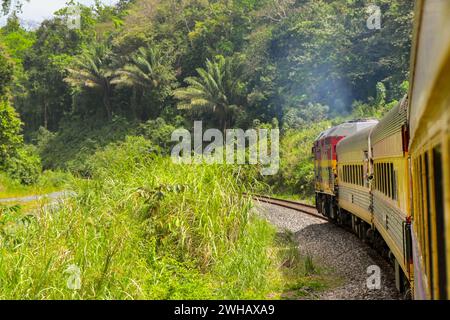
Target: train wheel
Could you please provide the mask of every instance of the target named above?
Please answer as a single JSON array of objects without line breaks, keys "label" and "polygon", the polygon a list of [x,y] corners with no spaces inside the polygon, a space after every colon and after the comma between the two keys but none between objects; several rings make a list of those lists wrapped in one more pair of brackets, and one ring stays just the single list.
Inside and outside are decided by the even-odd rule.
[{"label": "train wheel", "polygon": [[336,214],[335,209],[332,198],[329,202],[329,214],[330,218],[334,220],[336,219]]},{"label": "train wheel", "polygon": [[325,217],[329,216],[327,215],[325,202],[323,199],[321,202],[321,211],[322,215],[327,216]]}]

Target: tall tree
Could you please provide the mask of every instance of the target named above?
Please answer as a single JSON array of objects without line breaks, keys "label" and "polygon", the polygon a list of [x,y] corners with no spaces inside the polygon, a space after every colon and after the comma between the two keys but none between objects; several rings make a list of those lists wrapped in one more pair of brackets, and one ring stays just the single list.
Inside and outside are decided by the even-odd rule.
[{"label": "tall tree", "polygon": [[21,147],[23,142],[23,138],[20,133],[22,124],[17,113],[15,111],[13,107],[11,107],[8,101],[4,99],[0,99],[0,169],[4,169],[5,166],[10,158],[16,154],[17,150]]},{"label": "tall tree", "polygon": [[7,95],[7,87],[11,84],[13,71],[13,65],[4,53],[0,46],[0,169],[4,169],[4,167],[9,158],[14,155],[17,150],[21,145],[23,141],[22,137],[20,133],[22,123],[14,109],[10,105]]},{"label": "tall tree", "polygon": [[[169,54],[164,54],[158,46],[144,48],[140,47],[136,53],[132,55],[130,61],[121,68],[115,72],[115,76],[111,83],[119,86],[131,87],[134,91],[134,96],[138,96],[139,103],[144,97],[143,101],[148,101],[147,106],[156,110],[160,109],[163,102],[171,93],[176,81],[175,72],[170,64],[174,61]],[[145,107],[141,116],[141,120],[147,118],[149,113]]]},{"label": "tall tree", "polygon": [[111,62],[111,53],[110,48],[103,44],[98,44],[87,50],[74,59],[73,67],[67,69],[69,74],[65,79],[65,81],[74,87],[84,89],[91,90],[99,94],[102,98],[102,102],[107,116],[109,120],[112,119],[112,107],[111,103],[112,91],[112,86],[111,82],[113,78],[113,73],[110,68]]},{"label": "tall tree", "polygon": [[0,46],[0,98],[1,100],[6,93],[8,88],[8,86],[12,80],[13,72],[13,68],[12,64],[9,59],[8,59],[4,50],[1,46],[1,43]]},{"label": "tall tree", "polygon": [[229,125],[233,123],[233,117],[239,109],[243,107],[245,95],[244,96],[245,86],[241,80],[240,65],[237,58],[226,58],[218,55],[214,61],[206,60],[206,69],[200,68],[197,69],[198,76],[189,77],[184,80],[189,85],[184,88],[177,89],[174,94],[176,98],[180,100],[178,107],[180,109],[193,109],[197,108],[210,110],[217,115],[222,129],[225,131]]}]

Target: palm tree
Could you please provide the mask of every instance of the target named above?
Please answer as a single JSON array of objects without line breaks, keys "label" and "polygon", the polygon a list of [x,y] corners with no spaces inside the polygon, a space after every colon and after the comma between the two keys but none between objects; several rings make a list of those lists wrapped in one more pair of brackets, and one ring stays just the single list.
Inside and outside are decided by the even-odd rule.
[{"label": "palm tree", "polygon": [[120,86],[133,87],[135,94],[138,92],[140,96],[151,96],[155,99],[147,99],[153,101],[157,104],[161,104],[167,96],[169,96],[176,80],[175,73],[171,66],[172,58],[162,52],[159,47],[141,47],[131,57],[129,62],[122,68],[115,72],[114,77],[111,83]]},{"label": "palm tree", "polygon": [[187,109],[200,108],[212,110],[218,116],[221,127],[225,131],[232,121],[233,114],[239,107],[243,100],[243,93],[244,87],[241,81],[240,64],[231,58],[225,58],[219,55],[214,61],[206,60],[206,69],[200,68],[197,69],[198,76],[194,77],[189,77],[184,80],[188,85],[188,87],[178,89],[174,92],[174,96],[181,102],[177,105],[179,109]]},{"label": "palm tree", "polygon": [[102,100],[108,119],[111,120],[112,116],[112,109],[110,99],[112,95],[112,86],[111,88],[112,73],[110,69],[109,69],[111,61],[111,51],[106,45],[97,45],[84,52],[75,59],[73,68],[67,68],[69,75],[63,80],[73,87],[86,88],[96,91],[102,96]]}]

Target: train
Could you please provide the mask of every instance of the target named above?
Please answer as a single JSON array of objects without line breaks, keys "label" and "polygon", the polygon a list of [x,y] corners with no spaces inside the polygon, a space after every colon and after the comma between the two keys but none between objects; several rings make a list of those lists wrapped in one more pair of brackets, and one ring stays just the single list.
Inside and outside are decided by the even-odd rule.
[{"label": "train", "polygon": [[317,210],[329,219],[352,230],[356,235],[374,247],[394,265],[396,288],[407,297],[420,300],[448,300],[450,296],[450,1],[432,0],[417,0],[415,7],[415,16],[410,74],[410,88],[408,94],[380,120],[362,119],[350,121],[322,132],[313,145],[315,184],[315,200]]}]

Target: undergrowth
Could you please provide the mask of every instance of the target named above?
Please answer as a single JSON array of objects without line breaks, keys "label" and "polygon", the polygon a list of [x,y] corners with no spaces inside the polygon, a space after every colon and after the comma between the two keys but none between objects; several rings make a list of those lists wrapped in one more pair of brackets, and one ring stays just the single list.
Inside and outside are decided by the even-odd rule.
[{"label": "undergrowth", "polygon": [[151,144],[143,138],[127,138],[125,142],[112,145],[94,155],[89,161],[93,178],[89,180],[74,180],[72,187],[76,192],[76,196],[52,208],[31,213],[16,207],[12,208],[3,207],[0,211],[0,299],[251,299],[284,298],[283,292],[313,287],[318,278],[297,267],[301,259],[285,264],[284,246],[277,243],[274,228],[255,214],[251,200],[241,194],[256,182],[251,171],[235,166],[213,165],[176,165],[168,158],[155,153]]}]

